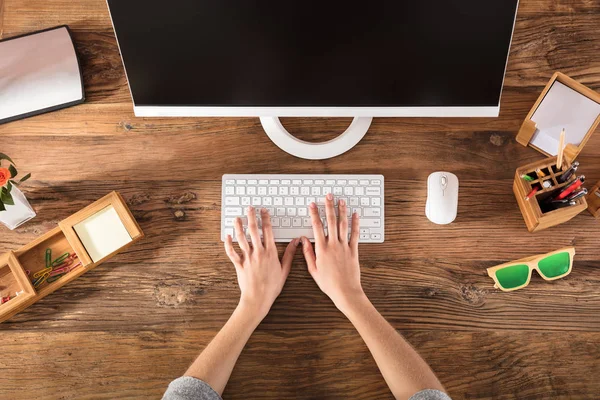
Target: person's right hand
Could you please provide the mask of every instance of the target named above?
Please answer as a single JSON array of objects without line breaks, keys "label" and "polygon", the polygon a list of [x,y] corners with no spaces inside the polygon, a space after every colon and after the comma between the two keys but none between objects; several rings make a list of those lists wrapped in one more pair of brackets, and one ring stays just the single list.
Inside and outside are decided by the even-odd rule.
[{"label": "person's right hand", "polygon": [[352,226],[350,240],[348,238],[347,204],[341,199],[338,204],[340,217],[339,222],[335,214],[333,196],[330,192],[326,197],[325,203],[328,232],[326,237],[322,222],[319,216],[318,209],[314,202],[309,207],[315,239],[316,253],[307,237],[302,237],[303,253],[307,263],[309,272],[319,287],[334,303],[342,312],[355,300],[363,297],[364,293],[360,281],[360,269],[358,251],[359,225],[359,217],[355,212],[352,216]]}]

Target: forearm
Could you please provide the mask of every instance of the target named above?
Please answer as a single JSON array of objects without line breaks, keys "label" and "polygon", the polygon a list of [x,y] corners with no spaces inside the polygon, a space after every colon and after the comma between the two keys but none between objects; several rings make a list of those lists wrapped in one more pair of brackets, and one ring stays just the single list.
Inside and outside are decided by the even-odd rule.
[{"label": "forearm", "polygon": [[240,303],[235,310],[225,325],[214,338],[188,369],[185,374],[202,380],[207,383],[221,396],[233,369],[238,358],[249,338],[261,321],[262,317],[248,307]]},{"label": "forearm", "polygon": [[427,364],[412,347],[381,315],[375,308],[364,294],[346,304],[347,305],[340,308],[356,328],[370,350],[385,380],[396,399],[407,399],[419,390],[426,389],[433,389],[444,390],[440,382]]}]

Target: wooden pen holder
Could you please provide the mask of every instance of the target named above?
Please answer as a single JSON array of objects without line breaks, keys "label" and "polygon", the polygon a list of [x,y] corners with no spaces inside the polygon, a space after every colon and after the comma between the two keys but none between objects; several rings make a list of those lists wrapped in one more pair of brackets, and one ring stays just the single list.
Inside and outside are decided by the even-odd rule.
[{"label": "wooden pen holder", "polygon": [[[575,173],[565,182],[559,183],[558,179],[570,166],[570,162],[566,156],[561,167],[556,166],[557,157],[555,156],[528,164],[516,169],[513,190],[528,230],[533,232],[545,229],[568,221],[587,208],[587,203],[584,197],[577,199],[575,205],[561,208],[555,208],[545,202],[555,195],[576,179]],[[526,197],[537,184],[542,187],[528,201]],[[539,168],[545,176],[541,178],[535,173]],[[553,186],[546,188],[542,186],[545,181],[549,182]],[[522,177],[527,174],[535,180],[528,181]]]}]

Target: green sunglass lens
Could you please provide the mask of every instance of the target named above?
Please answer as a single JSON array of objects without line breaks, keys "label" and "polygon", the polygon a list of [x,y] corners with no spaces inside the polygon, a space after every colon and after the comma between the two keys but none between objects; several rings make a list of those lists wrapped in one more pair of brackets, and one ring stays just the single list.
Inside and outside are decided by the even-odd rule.
[{"label": "green sunglass lens", "polygon": [[569,270],[570,262],[570,254],[567,252],[562,252],[547,257],[541,260],[538,264],[539,270],[544,276],[548,278],[552,278],[560,276],[565,274]]},{"label": "green sunglass lens", "polygon": [[524,285],[527,281],[529,274],[529,267],[526,265],[520,264],[522,265],[515,265],[506,267],[496,271],[496,277],[501,286],[506,289],[510,289],[518,287]]}]

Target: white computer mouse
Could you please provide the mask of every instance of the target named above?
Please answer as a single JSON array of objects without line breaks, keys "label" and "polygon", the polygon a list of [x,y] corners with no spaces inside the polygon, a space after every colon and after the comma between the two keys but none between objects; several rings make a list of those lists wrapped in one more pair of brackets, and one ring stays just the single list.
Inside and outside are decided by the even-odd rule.
[{"label": "white computer mouse", "polygon": [[428,194],[426,204],[426,215],[429,220],[437,224],[448,224],[454,221],[457,215],[458,200],[459,182],[457,176],[449,172],[445,172],[441,171],[430,174],[427,181]]}]

